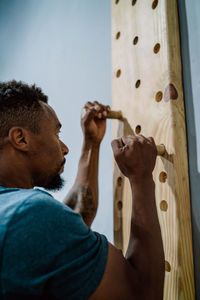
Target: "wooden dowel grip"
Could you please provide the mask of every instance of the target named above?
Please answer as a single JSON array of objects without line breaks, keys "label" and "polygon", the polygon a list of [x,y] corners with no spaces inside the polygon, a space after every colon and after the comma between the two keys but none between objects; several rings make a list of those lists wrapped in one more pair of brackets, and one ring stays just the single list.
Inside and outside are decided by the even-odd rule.
[{"label": "wooden dowel grip", "polygon": [[123,119],[122,112],[120,111],[113,111],[111,110],[107,115],[106,119],[107,118],[112,119]]},{"label": "wooden dowel grip", "polygon": [[157,155],[162,156],[165,154],[166,150],[165,146],[162,144],[156,146],[157,150]]}]

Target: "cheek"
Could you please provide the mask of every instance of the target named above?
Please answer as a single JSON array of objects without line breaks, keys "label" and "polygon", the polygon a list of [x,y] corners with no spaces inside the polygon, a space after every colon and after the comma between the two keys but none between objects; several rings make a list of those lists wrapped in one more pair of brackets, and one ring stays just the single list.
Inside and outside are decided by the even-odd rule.
[{"label": "cheek", "polygon": [[48,135],[42,137],[33,145],[32,149],[32,153],[35,157],[38,163],[42,162],[41,163],[45,169],[51,169],[55,168],[55,166],[59,165],[63,159],[62,151],[61,147],[60,142],[57,136]]},{"label": "cheek", "polygon": [[62,151],[59,140],[55,139],[52,139],[54,140],[48,142],[46,149],[46,155],[47,155],[51,158],[55,160],[55,159],[60,161],[60,159],[62,156]]}]

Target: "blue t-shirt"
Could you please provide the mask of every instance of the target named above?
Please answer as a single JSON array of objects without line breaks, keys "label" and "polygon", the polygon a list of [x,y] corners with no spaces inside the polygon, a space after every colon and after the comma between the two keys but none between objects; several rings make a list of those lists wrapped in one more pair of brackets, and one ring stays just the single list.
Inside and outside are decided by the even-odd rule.
[{"label": "blue t-shirt", "polygon": [[61,299],[78,300],[87,299],[97,288],[103,276],[107,260],[108,248],[108,242],[104,236],[94,232],[85,225],[80,215],[76,213],[68,207],[53,198],[50,194],[38,189],[11,189],[0,186],[0,277],[0,299],[7,300],[16,300]]}]

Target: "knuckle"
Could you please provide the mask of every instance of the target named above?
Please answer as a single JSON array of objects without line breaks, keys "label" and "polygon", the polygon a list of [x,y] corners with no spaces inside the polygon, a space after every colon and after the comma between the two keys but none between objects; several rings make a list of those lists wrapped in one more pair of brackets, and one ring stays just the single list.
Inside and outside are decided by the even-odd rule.
[{"label": "knuckle", "polygon": [[94,109],[95,107],[95,110],[99,112],[102,111],[102,107],[99,105],[95,104]]},{"label": "knuckle", "polygon": [[84,106],[84,108],[88,108],[88,110],[91,106],[92,105],[91,102],[86,102]]},{"label": "knuckle", "polygon": [[150,142],[154,142],[154,141],[153,137],[148,137],[148,139]]},{"label": "knuckle", "polygon": [[111,144],[112,148],[113,148],[118,145],[118,141],[119,140],[115,139],[111,141]]},{"label": "knuckle", "polygon": [[145,139],[141,139],[140,144],[145,145],[147,143]]}]

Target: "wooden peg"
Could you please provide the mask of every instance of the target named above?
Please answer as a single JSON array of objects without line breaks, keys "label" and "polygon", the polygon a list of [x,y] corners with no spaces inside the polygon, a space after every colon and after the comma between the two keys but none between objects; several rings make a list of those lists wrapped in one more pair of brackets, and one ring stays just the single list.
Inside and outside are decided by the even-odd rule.
[{"label": "wooden peg", "polygon": [[[110,110],[112,111],[108,112],[106,118],[109,119],[123,119],[122,114],[122,112],[120,111],[114,111]],[[84,117],[88,109],[87,108],[83,108],[81,116],[82,116],[82,118]]]},{"label": "wooden peg", "polygon": [[157,150],[157,155],[162,156],[165,154],[166,150],[165,146],[162,144],[156,146]]},{"label": "wooden peg", "polygon": [[111,110],[107,115],[106,119],[107,118],[112,119],[120,119],[118,120],[122,119],[121,120],[123,119],[122,112],[120,111],[113,111]]}]

